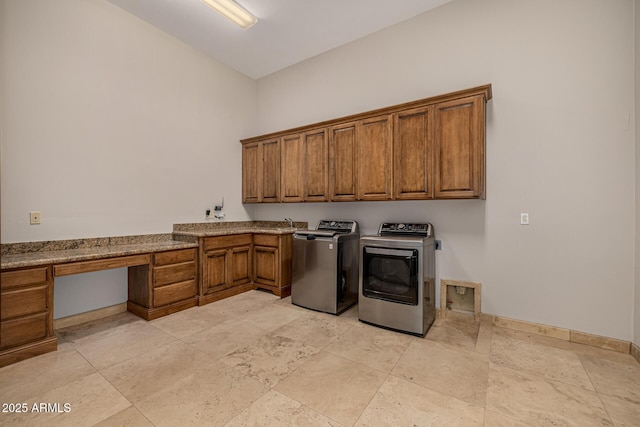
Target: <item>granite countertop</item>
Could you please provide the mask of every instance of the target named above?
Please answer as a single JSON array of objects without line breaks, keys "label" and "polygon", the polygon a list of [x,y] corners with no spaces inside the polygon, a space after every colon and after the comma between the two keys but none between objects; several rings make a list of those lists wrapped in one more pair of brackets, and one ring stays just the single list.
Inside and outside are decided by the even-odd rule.
[{"label": "granite countertop", "polygon": [[173,229],[173,233],[176,238],[180,238],[180,236],[195,237],[201,237],[220,236],[249,233],[260,234],[292,234],[299,229],[305,229],[309,226],[307,222],[294,222],[291,228],[287,222],[277,221],[242,221],[240,222],[212,222],[198,223],[174,224]]},{"label": "granite countertop", "polygon": [[198,247],[197,237],[219,236],[248,233],[269,234],[292,234],[298,229],[307,229],[307,222],[295,222],[291,228],[286,221],[245,221],[229,222],[223,221],[198,223],[174,224],[172,234],[158,234],[93,238],[65,240],[13,243],[1,244],[0,270],[8,269],[100,259],[140,254]]},{"label": "granite countertop", "polygon": [[54,264],[109,258],[179,249],[198,248],[196,241],[173,240],[171,233],[159,235],[133,236],[126,236],[68,240],[18,243],[14,244],[3,244],[0,266],[1,270],[41,265]]}]

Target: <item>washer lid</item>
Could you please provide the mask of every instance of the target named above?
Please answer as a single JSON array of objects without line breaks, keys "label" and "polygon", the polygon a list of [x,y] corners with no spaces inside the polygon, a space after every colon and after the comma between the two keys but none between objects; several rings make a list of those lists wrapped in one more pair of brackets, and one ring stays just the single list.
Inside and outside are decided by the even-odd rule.
[{"label": "washer lid", "polygon": [[303,236],[328,237],[332,237],[337,234],[341,234],[337,231],[327,230],[297,230],[294,234],[294,236]]}]

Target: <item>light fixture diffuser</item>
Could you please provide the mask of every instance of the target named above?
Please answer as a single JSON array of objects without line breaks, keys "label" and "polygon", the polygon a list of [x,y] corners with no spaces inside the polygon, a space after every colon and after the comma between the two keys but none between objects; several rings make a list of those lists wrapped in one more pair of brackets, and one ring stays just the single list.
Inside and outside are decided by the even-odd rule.
[{"label": "light fixture diffuser", "polygon": [[201,1],[244,29],[249,28],[257,22],[257,18],[242,7],[232,0],[203,0]]}]

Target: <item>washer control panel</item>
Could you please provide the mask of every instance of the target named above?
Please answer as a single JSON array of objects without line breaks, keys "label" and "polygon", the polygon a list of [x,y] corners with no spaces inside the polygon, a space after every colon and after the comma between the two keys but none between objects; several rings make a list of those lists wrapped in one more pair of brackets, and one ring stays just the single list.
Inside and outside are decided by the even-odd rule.
[{"label": "washer control panel", "polygon": [[356,221],[348,220],[320,220],[317,225],[316,230],[328,230],[335,231],[341,233],[347,233],[358,232],[358,225]]},{"label": "washer control panel", "polygon": [[432,225],[428,223],[382,223],[379,228],[378,235],[382,236],[385,235],[407,235],[429,237],[432,235]]}]

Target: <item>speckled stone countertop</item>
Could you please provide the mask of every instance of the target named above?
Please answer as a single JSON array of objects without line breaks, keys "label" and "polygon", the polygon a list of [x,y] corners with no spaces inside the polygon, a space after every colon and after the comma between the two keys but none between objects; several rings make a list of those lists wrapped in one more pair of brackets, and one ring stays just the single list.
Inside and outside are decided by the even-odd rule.
[{"label": "speckled stone countertop", "polygon": [[2,244],[0,268],[1,270],[24,267],[108,258],[179,249],[194,248],[198,247],[196,239],[183,236],[178,240],[173,240],[172,234],[154,234],[150,235],[124,236],[67,240],[16,243]]},{"label": "speckled stone countertop", "polygon": [[200,237],[219,236],[248,233],[265,234],[292,234],[298,229],[304,229],[308,228],[308,222],[294,222],[291,228],[286,221],[242,221],[224,222],[212,222],[196,223],[174,224],[173,228],[174,238],[179,240],[181,236],[190,237]]},{"label": "speckled stone countertop", "polygon": [[65,240],[12,243],[0,245],[0,270],[25,267],[109,258],[115,257],[198,247],[197,237],[218,236],[248,233],[277,234],[292,234],[298,229],[308,229],[308,222],[294,222],[291,228],[286,221],[222,221],[214,222],[173,224],[173,234],[159,234],[92,238]]}]

